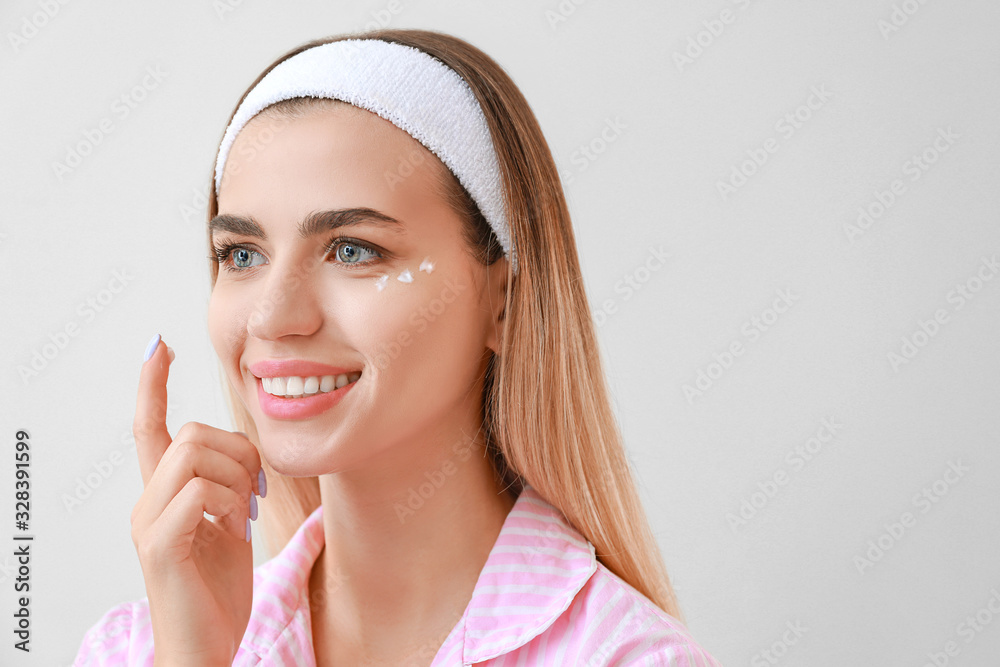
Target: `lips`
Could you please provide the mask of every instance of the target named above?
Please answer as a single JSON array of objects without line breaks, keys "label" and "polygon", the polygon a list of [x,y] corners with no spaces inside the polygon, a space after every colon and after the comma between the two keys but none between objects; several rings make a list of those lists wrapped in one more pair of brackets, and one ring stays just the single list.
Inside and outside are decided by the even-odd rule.
[{"label": "lips", "polygon": [[335,366],[315,361],[291,359],[284,360],[280,359],[269,359],[255,362],[248,365],[248,369],[256,378],[298,376],[302,377],[347,374],[361,371],[361,368],[354,366]]},{"label": "lips", "polygon": [[255,377],[258,401],[262,412],[270,418],[282,420],[299,420],[315,417],[333,408],[357,385],[360,379],[328,392],[297,398],[289,398],[274,396],[264,390],[261,378],[296,376],[324,376],[361,372],[357,367],[336,366],[307,360],[262,360],[249,365],[248,368]]}]

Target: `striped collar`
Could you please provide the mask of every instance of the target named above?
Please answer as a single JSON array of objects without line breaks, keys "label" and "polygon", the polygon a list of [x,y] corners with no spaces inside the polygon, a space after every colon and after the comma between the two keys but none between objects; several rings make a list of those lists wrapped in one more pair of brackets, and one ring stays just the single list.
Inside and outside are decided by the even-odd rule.
[{"label": "striped collar", "polygon": [[[446,647],[461,636],[463,664],[482,662],[517,649],[549,628],[566,609],[597,569],[594,547],[568,523],[559,511],[540,496],[534,488],[526,484],[506,518],[477,581],[466,611],[445,642]],[[241,647],[265,658],[274,650],[301,654],[299,665],[314,665],[309,604],[309,574],[324,544],[323,509],[321,504],[309,516],[278,555],[255,569],[253,609],[250,622]],[[299,646],[279,647],[280,642],[296,642]],[[267,623],[253,621],[259,616],[271,617]],[[274,618],[274,610],[280,610],[280,620]],[[269,606],[271,614],[262,610]]]},{"label": "striped collar", "polygon": [[526,484],[503,524],[499,535],[475,586],[471,600],[463,617],[465,626],[463,665],[487,660],[519,648],[550,627],[569,606],[575,596],[597,569],[594,547],[581,534],[568,524],[560,512],[540,496],[533,487]]}]

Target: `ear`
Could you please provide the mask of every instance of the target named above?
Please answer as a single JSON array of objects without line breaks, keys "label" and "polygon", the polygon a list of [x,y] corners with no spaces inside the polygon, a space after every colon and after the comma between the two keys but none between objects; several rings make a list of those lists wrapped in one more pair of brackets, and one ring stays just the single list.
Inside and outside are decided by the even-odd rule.
[{"label": "ear", "polygon": [[505,315],[505,304],[507,291],[508,261],[506,257],[502,257],[486,269],[486,284],[484,290],[484,296],[486,300],[484,306],[490,318],[487,324],[486,339],[486,344],[494,353],[499,354]]}]

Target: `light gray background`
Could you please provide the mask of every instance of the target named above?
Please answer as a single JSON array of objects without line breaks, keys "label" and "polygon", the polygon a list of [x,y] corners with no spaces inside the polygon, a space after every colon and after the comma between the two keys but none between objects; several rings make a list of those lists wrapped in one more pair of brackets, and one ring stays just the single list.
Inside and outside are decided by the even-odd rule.
[{"label": "light gray background", "polygon": [[[976,283],[982,260],[999,254],[997,141],[1000,7],[994,2],[732,2],[442,2],[411,0],[342,3],[245,0],[220,15],[217,3],[67,2],[46,19],[41,3],[18,0],[0,6],[3,158],[0,162],[3,372],[0,381],[0,489],[5,543],[13,545],[13,447],[17,428],[32,432],[33,654],[12,650],[13,546],[0,547],[1,664],[69,665],[84,633],[111,605],[146,595],[129,532],[129,514],[142,488],[130,433],[141,354],[150,336],[159,331],[178,354],[169,382],[171,431],[190,420],[230,427],[204,315],[209,292],[202,202],[225,121],[245,86],[275,57],[307,39],[363,28],[379,12],[395,27],[424,27],[455,33],[487,51],[509,71],[537,113],[564,176],[588,292],[596,313],[616,405],[644,498],[693,635],[726,665],[923,665],[954,640],[953,666],[996,664],[1000,639],[1000,581],[997,328],[1000,279]],[[716,184],[773,138],[767,163],[726,199]],[[107,117],[114,129],[61,180],[52,168]],[[904,188],[885,214],[852,240],[845,229],[899,178]],[[37,376],[24,381],[17,369],[72,323],[79,326]],[[142,81],[148,66],[166,75],[124,119],[111,106]],[[803,467],[788,459],[816,433],[825,417],[843,425]],[[917,181],[905,170],[948,127],[956,138]],[[794,301],[754,340],[743,325],[767,313],[779,290],[790,290]],[[689,402],[683,390],[702,370],[715,376],[709,389]],[[904,337],[922,343],[913,359],[894,369],[888,353],[901,354]],[[709,365],[736,341],[744,348],[726,369]],[[670,254],[665,266],[646,273],[651,245]],[[947,318],[931,337],[917,333],[939,308]],[[965,283],[980,290],[959,309],[952,290]],[[759,505],[743,526],[731,524],[743,501]],[[790,138],[778,123],[796,111],[804,120]],[[868,567],[857,564],[879,540],[888,550]],[[688,64],[674,58],[699,38],[704,46]],[[886,532],[906,511],[914,518],[897,538]],[[828,91],[830,99],[806,108],[814,87]],[[94,487],[81,489],[91,472],[112,468]],[[123,290],[107,290],[117,271],[127,275]],[[965,619],[978,613],[986,625],[970,633]],[[944,475],[951,462],[968,469],[959,477]],[[642,281],[639,291],[624,290],[626,276]],[[91,492],[70,511],[64,498]],[[105,302],[91,315],[88,298]],[[15,46],[10,33],[32,36]],[[925,488],[937,502],[918,501]]]}]

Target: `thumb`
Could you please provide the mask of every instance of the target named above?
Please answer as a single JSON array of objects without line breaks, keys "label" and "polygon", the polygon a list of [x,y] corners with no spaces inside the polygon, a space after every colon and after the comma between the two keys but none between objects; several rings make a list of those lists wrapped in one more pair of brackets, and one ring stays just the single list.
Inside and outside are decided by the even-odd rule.
[{"label": "thumb", "polygon": [[167,382],[169,367],[174,355],[173,350],[167,347],[158,334],[149,342],[145,361],[141,367],[136,408],[133,426],[133,432],[144,486],[148,483],[162,456],[172,441],[165,422],[167,407]]}]

